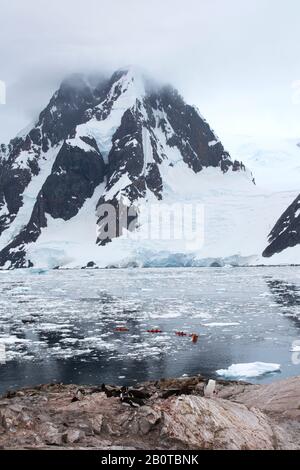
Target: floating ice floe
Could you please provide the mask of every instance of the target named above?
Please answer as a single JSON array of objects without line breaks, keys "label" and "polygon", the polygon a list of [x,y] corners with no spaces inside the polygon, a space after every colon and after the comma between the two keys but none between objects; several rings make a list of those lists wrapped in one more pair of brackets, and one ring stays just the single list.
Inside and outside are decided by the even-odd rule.
[{"label": "floating ice floe", "polygon": [[209,327],[215,327],[232,326],[238,326],[241,324],[238,322],[231,322],[225,323],[227,322],[222,323],[218,322],[214,322],[210,323],[207,323],[202,326]]},{"label": "floating ice floe", "polygon": [[0,342],[3,344],[7,345],[19,343],[30,343],[30,340],[21,338],[16,337],[18,336],[12,335],[10,336],[0,336]]},{"label": "floating ice floe", "polygon": [[171,311],[170,312],[166,312],[164,313],[160,312],[154,313],[150,313],[149,316],[152,319],[170,318],[176,318],[181,316],[181,312]]},{"label": "floating ice floe", "polygon": [[276,372],[280,372],[280,364],[269,363],[259,362],[252,362],[254,363],[235,364],[231,365],[228,369],[221,369],[216,371],[217,374],[225,378],[237,378],[241,379],[246,378],[252,378],[264,375],[268,373]]}]

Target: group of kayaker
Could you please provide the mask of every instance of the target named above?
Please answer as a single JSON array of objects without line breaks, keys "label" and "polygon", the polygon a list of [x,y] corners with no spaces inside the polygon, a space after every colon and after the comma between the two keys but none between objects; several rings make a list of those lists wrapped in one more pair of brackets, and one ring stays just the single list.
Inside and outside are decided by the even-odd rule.
[{"label": "group of kayaker", "polygon": [[[175,334],[179,337],[187,337],[191,338],[193,343],[197,343],[199,336],[198,334],[194,333],[191,334],[180,331],[176,331]],[[127,327],[123,326],[118,326],[120,327],[116,327],[115,330],[117,332],[129,332],[129,330]],[[147,333],[155,334],[159,334],[163,333],[163,331],[159,329],[151,329],[147,330]]]}]

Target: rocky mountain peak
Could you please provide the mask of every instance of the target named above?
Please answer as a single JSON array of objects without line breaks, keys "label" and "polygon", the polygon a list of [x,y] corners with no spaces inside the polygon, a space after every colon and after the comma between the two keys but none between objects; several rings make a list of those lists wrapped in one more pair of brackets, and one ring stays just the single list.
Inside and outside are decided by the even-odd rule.
[{"label": "rocky mountain peak", "polygon": [[[52,221],[73,221],[82,213],[88,200],[94,200],[90,209],[95,226],[90,232],[96,231],[97,218],[96,209],[104,202],[118,208],[121,199],[127,209],[151,198],[161,202],[169,193],[174,179],[180,184],[180,175],[187,173],[186,179],[193,178],[207,168],[215,169],[217,175],[248,173],[241,162],[233,161],[217,137],[195,107],[188,105],[172,86],[157,83],[137,67],[127,67],[116,71],[108,80],[102,77],[90,79],[84,75],[76,74],[67,78],[56,91],[32,128],[11,141],[8,151],[2,152],[7,157],[1,165],[0,180],[0,252],[0,265],[11,267],[25,267],[33,264],[27,248],[38,242],[43,232],[47,232]],[[94,237],[94,249],[100,240]],[[251,183],[250,173],[247,179]],[[172,189],[175,198],[177,193]]]},{"label": "rocky mountain peak", "polygon": [[300,194],[292,203],[282,215],[277,222],[271,232],[269,236],[269,246],[264,250],[263,256],[267,258],[272,256],[277,253],[281,253],[283,251],[288,248],[294,247],[300,243]]}]

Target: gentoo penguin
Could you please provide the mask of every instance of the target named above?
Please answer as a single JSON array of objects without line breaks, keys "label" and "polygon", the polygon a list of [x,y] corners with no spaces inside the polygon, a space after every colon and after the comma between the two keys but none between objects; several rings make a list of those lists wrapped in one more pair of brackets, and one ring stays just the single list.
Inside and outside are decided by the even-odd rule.
[{"label": "gentoo penguin", "polygon": [[124,403],[128,404],[132,407],[138,407],[143,406],[145,405],[145,401],[142,399],[135,396],[134,395],[128,388],[124,386],[123,388],[122,386],[120,398],[122,403]]},{"label": "gentoo penguin", "polygon": [[212,398],[217,395],[216,386],[216,381],[210,379],[208,383],[204,389],[204,396],[208,398]]}]

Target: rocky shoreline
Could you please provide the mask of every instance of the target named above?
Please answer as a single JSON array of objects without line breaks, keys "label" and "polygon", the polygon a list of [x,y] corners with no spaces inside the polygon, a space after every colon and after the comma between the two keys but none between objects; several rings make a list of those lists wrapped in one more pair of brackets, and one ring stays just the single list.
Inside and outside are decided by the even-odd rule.
[{"label": "rocky shoreline", "polygon": [[216,394],[209,396],[205,391],[207,380],[200,376],[188,378],[168,379],[155,382],[148,382],[129,389],[103,385],[99,387],[53,384],[11,392],[0,398],[0,449],[108,449],[112,450],[139,449],[185,450],[190,449],[234,449],[239,450],[274,449],[300,449],[300,376],[266,385],[255,385],[242,382],[218,381],[216,385]]}]

